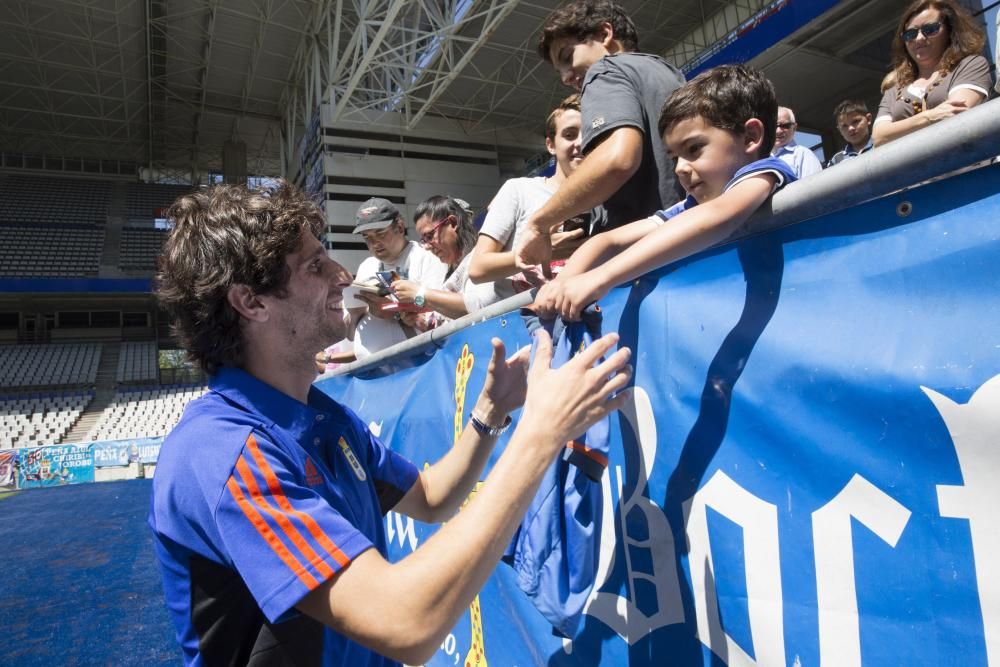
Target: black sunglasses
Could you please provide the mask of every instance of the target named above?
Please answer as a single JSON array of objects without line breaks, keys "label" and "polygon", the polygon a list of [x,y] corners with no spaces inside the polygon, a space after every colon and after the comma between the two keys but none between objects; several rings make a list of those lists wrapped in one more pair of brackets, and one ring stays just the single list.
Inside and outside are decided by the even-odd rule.
[{"label": "black sunglasses", "polygon": [[924,38],[929,38],[939,33],[943,24],[939,21],[927,23],[921,26],[905,30],[900,34],[904,42],[912,42],[917,38],[918,34],[923,34]]},{"label": "black sunglasses", "polygon": [[777,123],[777,128],[785,130],[792,128],[795,124],[796,123],[790,122],[780,122],[782,123]]}]

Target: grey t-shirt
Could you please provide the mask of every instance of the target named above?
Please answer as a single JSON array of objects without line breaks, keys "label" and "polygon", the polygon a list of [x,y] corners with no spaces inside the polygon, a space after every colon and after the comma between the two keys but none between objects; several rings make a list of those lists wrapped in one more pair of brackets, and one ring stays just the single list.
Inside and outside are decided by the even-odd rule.
[{"label": "grey t-shirt", "polygon": [[672,164],[657,128],[660,113],[665,99],[685,82],[683,73],[659,57],[649,54],[629,52],[606,56],[591,66],[586,75],[582,89],[582,150],[585,155],[593,150],[611,131],[620,127],[635,127],[644,134],[642,163],[635,173],[604,205],[607,215],[606,230],[648,217],[676,202],[678,198]]},{"label": "grey t-shirt", "polygon": [[926,96],[926,108],[931,109],[946,101],[953,90],[969,89],[979,93],[988,98],[993,84],[988,61],[981,55],[972,55],[964,58],[949,72],[939,79],[939,83],[923,91],[911,85],[902,90],[897,86],[890,87],[883,96],[874,124],[887,121],[895,122],[916,115],[914,104],[921,108],[923,100]]}]

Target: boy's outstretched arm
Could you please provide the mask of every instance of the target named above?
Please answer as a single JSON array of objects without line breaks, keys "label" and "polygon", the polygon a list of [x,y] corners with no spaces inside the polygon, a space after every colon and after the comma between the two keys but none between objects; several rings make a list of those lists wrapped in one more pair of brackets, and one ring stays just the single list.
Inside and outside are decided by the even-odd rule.
[{"label": "boy's outstretched arm", "polygon": [[[488,235],[480,234],[469,265],[469,279],[476,284],[491,282],[512,276],[518,273],[513,251],[504,251],[501,243]],[[552,232],[551,237],[554,259],[564,259],[577,250],[584,233],[583,228],[566,232]]]},{"label": "boy's outstretched arm", "polygon": [[531,309],[541,317],[551,317],[558,313],[554,305],[556,301],[561,301],[564,290],[570,286],[576,278],[621,252],[657,228],[659,219],[647,218],[604,232],[592,237],[573,253],[554,280],[547,283],[539,289]]},{"label": "boy's outstretched arm", "polygon": [[566,279],[582,274],[603,263],[632,245],[657,228],[659,220],[651,217],[628,224],[593,236],[571,255],[557,277]]},{"label": "boy's outstretched arm", "polygon": [[583,274],[567,279],[557,293],[552,294],[548,308],[568,320],[577,320],[584,307],[606,295],[612,287],[631,280],[660,267],[699,252],[725,240],[757,210],[772,193],[776,180],[774,175],[764,172],[744,179],[714,199],[689,209],[672,218],[620,253]]}]

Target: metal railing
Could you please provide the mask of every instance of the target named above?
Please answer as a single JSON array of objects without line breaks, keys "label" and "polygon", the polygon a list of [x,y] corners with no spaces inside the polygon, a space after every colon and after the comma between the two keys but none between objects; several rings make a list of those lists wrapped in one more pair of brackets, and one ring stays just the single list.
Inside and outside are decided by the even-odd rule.
[{"label": "metal railing", "polygon": [[[977,106],[952,118],[916,132],[787,186],[773,196],[727,243],[749,236],[763,233],[852,207],[945,175],[1000,155],[1000,98]],[[477,311],[338,369],[334,374],[362,373],[376,368],[394,359],[429,352],[438,347],[452,334],[494,317],[515,311],[532,302],[533,292],[524,292]]]}]

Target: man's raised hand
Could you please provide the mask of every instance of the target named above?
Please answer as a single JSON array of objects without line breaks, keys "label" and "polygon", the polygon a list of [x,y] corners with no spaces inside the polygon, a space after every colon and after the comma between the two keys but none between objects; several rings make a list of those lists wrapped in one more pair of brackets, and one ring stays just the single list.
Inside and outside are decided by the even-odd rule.
[{"label": "man's raised hand", "polygon": [[519,428],[527,428],[531,432],[543,436],[543,442],[559,447],[582,434],[592,425],[612,412],[621,408],[629,392],[625,390],[631,380],[632,368],[628,363],[631,356],[630,348],[620,348],[595,367],[595,363],[618,343],[618,333],[610,333],[598,339],[558,369],[551,369],[553,350],[551,338],[545,330],[538,330],[534,361],[528,375],[527,397]]}]

